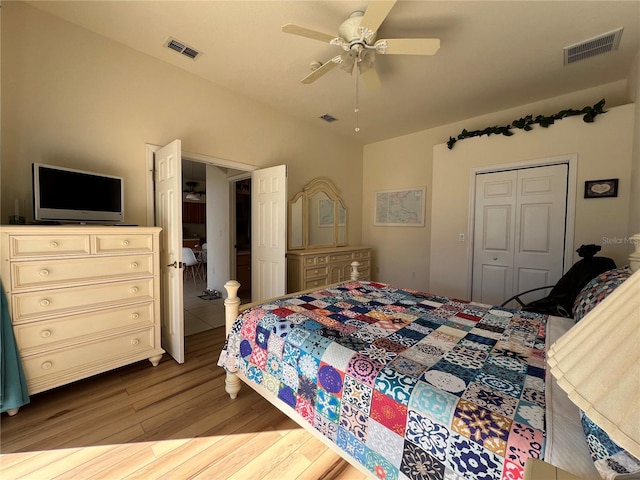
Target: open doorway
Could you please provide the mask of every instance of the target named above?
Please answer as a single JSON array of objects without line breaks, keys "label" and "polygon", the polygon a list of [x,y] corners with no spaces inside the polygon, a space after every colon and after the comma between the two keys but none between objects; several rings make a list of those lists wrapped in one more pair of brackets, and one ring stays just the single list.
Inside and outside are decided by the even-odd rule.
[{"label": "open doorway", "polygon": [[235,218],[235,278],[241,285],[237,293],[241,299],[251,299],[251,178],[247,178],[234,182]]},{"label": "open doorway", "polygon": [[[285,294],[286,281],[285,262],[286,236],[286,164],[261,169],[257,167],[227,160],[182,151],[180,139],[176,139],[164,146],[146,144],[147,173],[147,224],[161,227],[160,256],[162,339],[162,347],[179,363],[184,363],[184,337],[182,231],[182,179],[181,162],[182,158],[205,163],[207,170],[207,196],[213,192],[214,198],[207,198],[207,283],[210,289],[214,284],[221,293],[226,281],[230,279],[235,271],[234,232],[230,219],[235,219],[235,204],[231,186],[235,181],[250,177],[252,186],[251,197],[252,225],[251,265],[252,302]],[[217,184],[218,188],[209,188],[210,181]]]},{"label": "open doorway", "polygon": [[208,247],[207,240],[207,164],[187,159],[182,157],[182,220],[183,260],[185,264],[183,271],[183,299],[184,335],[187,336],[224,325],[224,310],[222,300],[209,289],[207,282]]},{"label": "open doorway", "polygon": [[[183,218],[183,248],[190,249],[197,261],[196,268],[185,267],[183,278],[183,308],[185,336],[225,325],[222,284],[232,277],[242,284],[238,293],[243,302],[251,300],[251,177],[241,173],[239,179],[237,171],[189,159],[182,157],[183,202],[182,206]],[[221,279],[218,272],[222,269],[229,271],[230,275],[225,274]],[[229,206],[225,206],[227,193]],[[183,258],[191,254],[184,251]],[[229,225],[228,230],[220,226]],[[223,242],[225,236],[229,239]]]}]

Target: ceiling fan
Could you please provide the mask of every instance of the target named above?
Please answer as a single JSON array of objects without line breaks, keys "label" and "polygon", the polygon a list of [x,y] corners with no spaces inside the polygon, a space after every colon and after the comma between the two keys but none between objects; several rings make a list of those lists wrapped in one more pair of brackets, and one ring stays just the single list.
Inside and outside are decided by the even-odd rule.
[{"label": "ceiling fan", "polygon": [[323,64],[316,62],[312,63],[313,71],[301,80],[305,84],[312,83],[338,65],[349,73],[355,72],[360,75],[369,88],[375,89],[381,84],[374,66],[375,54],[426,55],[434,55],[440,47],[440,40],[427,38],[413,39],[376,39],[376,33],[379,28],[395,4],[397,0],[372,0],[365,12],[359,11],[354,12],[338,27],[338,37],[293,24],[287,24],[282,27],[283,32],[301,36],[324,42],[341,47],[344,51]]}]

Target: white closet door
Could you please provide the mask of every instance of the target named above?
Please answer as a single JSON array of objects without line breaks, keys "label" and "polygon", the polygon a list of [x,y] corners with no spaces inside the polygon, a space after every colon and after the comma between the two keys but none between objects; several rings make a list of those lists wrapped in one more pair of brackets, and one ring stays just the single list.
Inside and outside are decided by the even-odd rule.
[{"label": "white closet door", "polygon": [[[568,165],[556,165],[482,174],[476,176],[473,273],[472,282],[472,299],[479,302],[496,305],[517,293],[533,288],[555,284],[562,275],[563,269]],[[524,298],[527,302],[543,297],[547,292],[542,291]]]},{"label": "white closet door", "polygon": [[493,305],[499,304],[511,295],[512,288],[515,245],[514,241],[517,179],[517,170],[476,175],[473,272],[472,283],[472,300]]},{"label": "white closet door", "polygon": [[[514,288],[512,294],[547,285],[553,285],[562,277],[563,267],[565,230],[567,182],[568,165],[564,164],[520,170],[518,172],[518,183],[517,212],[515,238],[516,249],[514,263]],[[523,298],[527,303],[547,295],[549,291],[541,291]]]}]

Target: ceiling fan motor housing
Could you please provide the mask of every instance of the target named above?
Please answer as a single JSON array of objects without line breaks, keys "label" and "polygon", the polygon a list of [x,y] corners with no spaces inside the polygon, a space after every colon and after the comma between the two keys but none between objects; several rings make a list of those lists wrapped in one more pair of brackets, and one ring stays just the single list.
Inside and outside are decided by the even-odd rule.
[{"label": "ceiling fan motor housing", "polygon": [[364,13],[361,11],[355,11],[342,23],[338,29],[338,34],[343,40],[349,44],[349,49],[356,45],[360,45],[363,47],[366,45],[371,45],[375,40],[375,32],[371,32],[367,38],[361,31],[360,27]]}]

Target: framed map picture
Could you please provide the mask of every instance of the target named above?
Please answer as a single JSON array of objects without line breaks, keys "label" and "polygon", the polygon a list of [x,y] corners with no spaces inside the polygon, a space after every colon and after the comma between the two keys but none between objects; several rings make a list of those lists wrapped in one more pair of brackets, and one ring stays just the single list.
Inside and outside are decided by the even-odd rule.
[{"label": "framed map picture", "polygon": [[406,189],[388,190],[375,192],[374,225],[379,226],[402,226],[423,227],[425,223],[424,212],[425,214],[425,197],[426,187],[417,187]]}]

